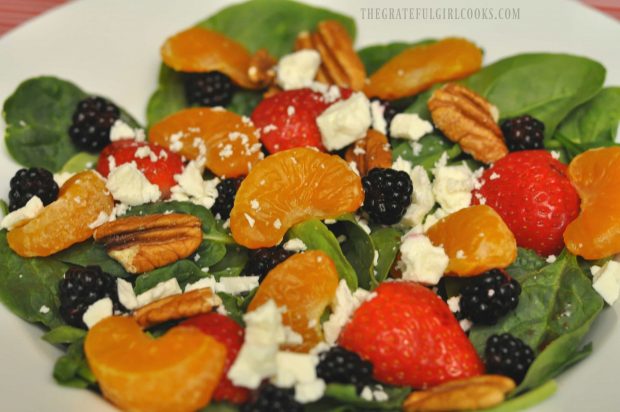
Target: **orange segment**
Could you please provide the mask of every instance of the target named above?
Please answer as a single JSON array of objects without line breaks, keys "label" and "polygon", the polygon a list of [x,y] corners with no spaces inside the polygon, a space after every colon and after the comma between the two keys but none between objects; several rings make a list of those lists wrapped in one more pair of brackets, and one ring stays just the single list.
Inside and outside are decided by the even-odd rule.
[{"label": "orange segment", "polygon": [[463,78],[480,69],[482,61],[482,51],[474,44],[464,39],[458,38],[448,38],[429,45],[413,47],[405,50],[390,60],[371,76],[364,90],[367,96],[390,100],[411,96],[430,88],[433,84]]},{"label": "orange segment", "polygon": [[105,397],[123,410],[156,412],[161,411],[194,411],[208,404],[214,389],[218,384],[223,371],[226,355],[226,348],[215,340],[193,327],[173,327],[162,337],[154,339],[144,334],[134,319],[130,317],[113,316],[100,321],[88,332],[85,342],[84,349],[89,364]]},{"label": "orange segment", "polygon": [[194,27],[178,33],[167,39],[161,48],[161,56],[164,63],[176,71],[191,72],[201,72],[218,71],[224,73],[240,86],[252,89],[257,87],[248,77],[251,55],[245,47],[231,39],[217,32],[202,28]]},{"label": "orange segment", "polygon": [[307,148],[296,148],[274,154],[257,164],[241,184],[236,196],[230,219],[231,232],[236,242],[251,249],[273,246],[280,242],[288,229],[295,224],[311,218],[329,218],[357,210],[360,206],[364,197],[360,178],[340,157],[323,153]]},{"label": "orange segment", "polygon": [[564,233],[564,240],[567,247],[570,252],[588,259],[602,259],[620,252],[620,192],[617,187],[620,180],[620,146],[589,150],[574,158],[568,168],[569,179],[577,191],[581,200],[581,210],[579,216],[568,225]]},{"label": "orange segment", "polygon": [[515,237],[499,215],[491,207],[484,205],[479,205],[465,208],[447,216],[436,223],[427,231],[427,235],[434,245],[443,245],[445,251],[449,258],[449,264],[446,270],[447,274],[465,277],[477,275],[494,268],[504,268],[511,264],[516,258],[517,248]]},{"label": "orange segment", "polygon": [[247,174],[253,165],[262,158],[261,146],[259,141],[257,129],[249,121],[234,113],[222,109],[202,108],[190,108],[178,112],[165,118],[149,129],[149,141],[161,145],[190,159],[199,159],[205,161],[204,165],[219,177],[236,177]]},{"label": "orange segment", "polygon": [[85,171],[74,176],[61,187],[58,199],[44,208],[39,215],[22,226],[11,230],[7,236],[9,246],[18,254],[25,257],[48,256],[65,249],[74,244],[85,240],[91,237],[94,230],[88,226],[99,217],[100,213],[111,214],[114,206],[113,199],[107,190],[103,178],[95,171]]},{"label": "orange segment", "polygon": [[249,313],[273,299],[278,307],[286,306],[287,310],[282,316],[284,325],[289,326],[303,337],[303,342],[298,345],[289,345],[287,349],[303,352],[307,352],[323,340],[320,318],[323,313],[335,295],[339,280],[336,268],[332,260],[323,251],[310,251],[293,255],[270,271],[259,287],[248,308]]}]

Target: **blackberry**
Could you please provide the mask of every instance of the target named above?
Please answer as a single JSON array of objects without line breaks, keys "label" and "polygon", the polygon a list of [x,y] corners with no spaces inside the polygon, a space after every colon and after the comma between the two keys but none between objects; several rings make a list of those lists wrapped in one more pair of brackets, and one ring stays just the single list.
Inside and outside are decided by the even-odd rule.
[{"label": "blackberry", "polygon": [[327,383],[354,384],[359,392],[367,385],[373,382],[372,374],[373,372],[373,367],[371,363],[362,359],[358,354],[347,350],[339,346],[335,346],[319,355],[319,363],[317,366],[317,376],[322,379]]},{"label": "blackberry", "polygon": [[261,388],[256,399],[243,405],[240,409],[241,412],[303,412],[303,406],[294,399],[294,390],[292,389],[279,388],[272,384],[264,384]]},{"label": "blackberry", "polygon": [[463,315],[474,323],[492,325],[496,323],[498,319],[517,307],[521,290],[520,284],[514,279],[509,277],[499,270],[494,269],[474,279],[472,283],[463,288],[461,292],[460,306],[460,310]]},{"label": "blackberry", "polygon": [[511,152],[515,151],[539,149],[543,148],[544,131],[545,127],[542,122],[528,115],[524,115],[516,118],[506,120],[500,125],[508,148]]},{"label": "blackberry", "polygon": [[533,350],[521,340],[508,333],[490,336],[487,340],[485,350],[485,361],[487,373],[504,375],[510,377],[518,384],[522,381],[535,358]]},{"label": "blackberry", "polygon": [[259,282],[262,282],[266,275],[276,266],[295,253],[294,252],[285,250],[281,247],[275,247],[259,249],[252,251],[247,266],[246,274],[250,276],[259,276]]},{"label": "blackberry", "polygon": [[219,214],[221,219],[225,220],[229,218],[234,202],[237,191],[243,179],[244,178],[233,178],[229,179],[223,179],[217,184],[216,188],[218,192],[218,195],[211,209],[214,214]]},{"label": "blackberry", "polygon": [[69,129],[69,134],[74,144],[81,150],[92,152],[97,152],[101,150],[110,143],[110,131],[113,125],[120,117],[120,109],[115,105],[106,99],[99,97],[88,97],[78,103],[73,115],[73,122]]},{"label": "blackberry", "polygon": [[83,323],[82,316],[89,306],[100,299],[108,297],[112,300],[115,311],[124,311],[125,309],[120,303],[118,297],[116,281],[114,277],[102,271],[99,266],[88,266],[86,267],[70,267],[65,274],[59,285],[60,299],[60,314],[67,324],[80,328],[86,329],[86,325]]},{"label": "blackberry", "polygon": [[400,221],[411,202],[412,190],[412,183],[411,179],[407,173],[393,169],[373,168],[362,180],[365,196],[363,208],[375,223],[386,224],[394,224]]},{"label": "blackberry", "polygon": [[14,175],[10,181],[9,202],[9,210],[12,212],[24,206],[33,197],[37,195],[44,205],[48,205],[57,199],[59,188],[53,177],[51,172],[42,168],[32,168],[28,169],[21,169]]},{"label": "blackberry", "polygon": [[228,76],[222,73],[215,71],[204,73],[184,73],[183,75],[185,94],[187,102],[191,105],[214,107],[217,106],[227,106],[231,101],[236,88]]}]

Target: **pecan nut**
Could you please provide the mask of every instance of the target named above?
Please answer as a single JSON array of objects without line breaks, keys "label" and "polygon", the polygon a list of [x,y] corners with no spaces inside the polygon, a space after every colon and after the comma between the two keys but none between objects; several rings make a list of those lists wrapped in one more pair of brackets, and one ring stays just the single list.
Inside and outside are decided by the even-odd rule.
[{"label": "pecan nut", "polygon": [[348,163],[354,161],[361,176],[365,176],[372,168],[390,168],[392,165],[392,152],[386,136],[376,130],[370,129],[367,133],[366,137],[355,142],[355,144],[349,147],[345,154],[345,159]]},{"label": "pecan nut", "polygon": [[267,87],[273,84],[276,75],[275,68],[277,62],[275,58],[270,55],[266,49],[260,49],[253,54],[250,60],[248,71],[248,76],[251,82],[261,88]]},{"label": "pecan nut", "polygon": [[496,122],[497,109],[482,97],[465,87],[454,83],[450,83],[435,91],[427,103],[434,123],[450,140],[459,144],[464,152],[471,154],[476,159],[485,163],[493,163],[509,153],[501,131]]},{"label": "pecan nut", "polygon": [[498,375],[483,375],[469,378],[451,381],[434,387],[428,390],[414,392],[404,401],[403,410],[407,412],[454,411],[485,409],[497,405],[504,401],[506,394],[515,388],[515,383],[512,379]]},{"label": "pecan nut", "polygon": [[210,288],[203,288],[190,291],[185,293],[169,296],[165,298],[154,301],[136,310],[133,315],[139,325],[146,328],[171,320],[175,320],[195,316],[201,314],[210,312],[214,306],[218,306],[220,301]]},{"label": "pecan nut", "polygon": [[189,256],[199,247],[202,241],[202,235],[201,220],[194,216],[185,214],[159,214],[153,215],[128,217],[104,224],[96,229],[94,233],[94,239],[104,245],[108,254],[122,265],[127,272],[136,274],[152,270],[169,264]]}]

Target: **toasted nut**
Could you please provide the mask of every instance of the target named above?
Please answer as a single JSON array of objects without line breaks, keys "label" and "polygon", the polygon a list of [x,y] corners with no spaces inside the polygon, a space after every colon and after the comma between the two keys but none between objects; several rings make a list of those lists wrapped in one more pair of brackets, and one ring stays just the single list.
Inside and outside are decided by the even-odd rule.
[{"label": "toasted nut", "polygon": [[109,255],[116,260],[130,273],[140,273],[164,266],[189,256],[199,247],[202,241],[201,220],[194,216],[185,214],[159,214],[153,215],[128,217],[104,224],[95,230],[94,235],[95,241],[103,243]]},{"label": "toasted nut", "polygon": [[386,136],[376,130],[370,129],[364,139],[356,141],[354,145],[349,147],[345,154],[345,158],[347,162],[354,161],[361,176],[365,176],[372,168],[390,168],[392,164],[392,152]]},{"label": "toasted nut", "polygon": [[188,292],[167,297],[150,303],[136,310],[133,315],[139,325],[146,328],[171,320],[181,319],[194,316],[211,311],[213,307],[219,305],[219,299],[210,288],[203,288]]},{"label": "toasted nut", "polygon": [[[294,47],[296,51],[306,49],[315,49],[312,38],[312,34],[306,31],[299,33],[295,41]],[[317,72],[315,80],[321,83],[328,84],[332,83],[324,65],[322,63]]]},{"label": "toasted nut", "polygon": [[418,391],[411,394],[405,401],[403,406],[404,412],[456,411],[484,409],[500,404],[505,398],[506,394],[516,387],[515,383],[509,378],[498,375],[483,375],[469,378],[451,381],[424,391]]},{"label": "toasted nut", "polygon": [[497,109],[483,98],[465,87],[454,83],[450,83],[435,91],[427,103],[434,123],[450,140],[459,144],[464,151],[470,154],[476,159],[485,163],[493,163],[509,153],[501,131],[495,120]]},{"label": "toasted nut", "polygon": [[248,70],[248,77],[253,83],[262,88],[269,86],[274,83],[275,75],[275,67],[277,62],[275,58],[270,55],[266,49],[260,49],[252,55]]}]

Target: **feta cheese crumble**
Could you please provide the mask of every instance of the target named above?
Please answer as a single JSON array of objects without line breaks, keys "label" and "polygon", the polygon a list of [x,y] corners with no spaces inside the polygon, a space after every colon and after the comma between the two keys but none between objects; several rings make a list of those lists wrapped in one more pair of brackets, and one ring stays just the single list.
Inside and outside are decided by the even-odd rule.
[{"label": "feta cheese crumble", "polygon": [[372,128],[383,134],[387,134],[387,123],[384,116],[385,108],[379,100],[375,100],[370,103],[371,114],[372,118]]},{"label": "feta cheese crumble", "polygon": [[90,329],[96,324],[102,320],[113,315],[113,302],[109,297],[105,297],[96,301],[87,308],[82,317],[84,324]]},{"label": "feta cheese crumble", "polygon": [[140,129],[135,129],[123,121],[119,119],[117,119],[112,126],[110,130],[110,141],[114,142],[121,140],[128,140],[145,141],[145,136],[144,131]]},{"label": "feta cheese crumble", "polygon": [[406,139],[417,141],[425,135],[433,131],[433,127],[431,123],[419,117],[419,114],[405,113],[400,113],[395,116],[391,122],[390,127],[390,137]]},{"label": "feta cheese crumble", "polygon": [[185,292],[191,292],[189,291],[205,288],[209,288],[217,293],[221,292],[233,295],[239,295],[239,294],[251,291],[259,286],[259,276],[239,276],[227,277],[223,276],[219,281],[212,277],[206,277],[201,279],[196,282],[186,285]]},{"label": "feta cheese crumble", "polygon": [[131,206],[136,206],[156,201],[160,199],[161,193],[158,186],[151,183],[137,167],[136,162],[130,162],[120,166],[110,172],[106,185],[115,200]]},{"label": "feta cheese crumble", "polygon": [[0,223],[0,229],[6,229],[9,231],[25,222],[38,216],[44,208],[44,206],[40,198],[34,195],[23,207],[12,212],[5,216]]},{"label": "feta cheese crumble", "polygon": [[154,301],[182,293],[180,286],[176,278],[172,278],[168,280],[159,283],[154,287],[136,296],[138,307],[144,306]]},{"label": "feta cheese crumble", "polygon": [[398,267],[401,271],[403,280],[407,280],[430,285],[434,285],[438,283],[449,263],[449,259],[442,246],[434,246],[428,237],[420,234],[409,232],[403,237],[403,241],[400,248],[401,259],[398,263]]},{"label": "feta cheese crumble", "polygon": [[603,298],[608,305],[613,305],[620,295],[620,263],[615,261],[610,261],[601,267],[595,265],[591,267],[591,272],[593,276],[593,287]]},{"label": "feta cheese crumble", "polygon": [[285,90],[297,89],[307,87],[312,83],[315,77],[321,63],[321,59],[320,55],[316,50],[310,49],[305,49],[283,56],[279,61],[276,70],[276,83]]},{"label": "feta cheese crumble", "polygon": [[363,303],[377,295],[361,288],[359,288],[352,294],[345,280],[344,279],[339,282],[334,299],[331,303],[332,312],[327,320],[322,324],[325,340],[329,344],[335,344],[343,328],[348,322],[355,311]]},{"label": "feta cheese crumble", "polygon": [[324,381],[316,377],[316,366],[319,362],[318,356],[314,354],[288,352],[281,351],[276,354],[276,373],[272,381],[276,386],[284,388],[295,387],[295,399],[301,403],[308,403],[320,399],[324,393],[326,385]]},{"label": "feta cheese crumble", "polygon": [[55,181],[59,188],[63,186],[65,182],[75,175],[75,173],[67,172],[58,172],[60,173],[55,173],[53,176],[54,181]]},{"label": "feta cheese crumble", "polygon": [[89,229],[94,229],[100,226],[109,221],[110,217],[106,212],[101,211],[97,217],[94,221],[88,224]]},{"label": "feta cheese crumble", "polygon": [[297,238],[293,238],[284,243],[283,248],[288,251],[298,252],[299,251],[304,251],[308,248],[307,247],[303,241],[301,239]]},{"label": "feta cheese crumble", "polygon": [[452,166],[442,166],[435,169],[435,178],[432,189],[436,200],[447,214],[453,213],[470,205],[474,186],[474,177],[470,169],[465,164]]},{"label": "feta cheese crumble", "polygon": [[138,301],[134,291],[131,283],[121,278],[117,278],[117,294],[120,302],[126,309],[133,310],[139,307]]},{"label": "feta cheese crumble", "polygon": [[195,204],[203,206],[208,209],[212,207],[218,195],[217,186],[220,182],[220,178],[215,178],[205,181],[202,177],[202,168],[196,162],[192,161],[184,168],[182,173],[174,176],[174,180],[179,184],[171,188],[171,200],[184,201],[190,201]]},{"label": "feta cheese crumble", "polygon": [[322,142],[326,149],[330,151],[339,150],[356,141],[364,137],[371,124],[370,104],[366,96],[360,92],[355,92],[347,99],[336,102],[323,112],[316,120],[318,126],[322,137]]}]

